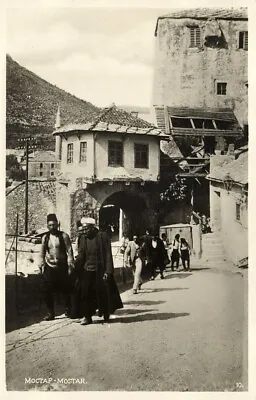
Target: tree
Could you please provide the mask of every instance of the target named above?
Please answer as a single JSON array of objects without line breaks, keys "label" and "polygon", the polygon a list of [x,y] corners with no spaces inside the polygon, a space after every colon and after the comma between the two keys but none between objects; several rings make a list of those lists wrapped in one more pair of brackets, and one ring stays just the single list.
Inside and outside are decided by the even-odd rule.
[{"label": "tree", "polygon": [[159,204],[159,208],[158,212],[161,220],[166,214],[179,205],[190,202],[191,193],[191,189],[184,178],[183,179],[174,175],[168,178],[168,182],[166,181],[161,190],[160,195]]},{"label": "tree", "polygon": [[11,154],[6,156],[6,174],[8,178],[13,180],[16,181],[21,181],[25,179],[25,172],[21,167],[16,157],[16,156]]},{"label": "tree", "polygon": [[6,155],[6,170],[8,171],[12,169],[13,168],[19,169],[20,167],[20,165],[18,161],[16,156],[12,154],[8,155]]}]

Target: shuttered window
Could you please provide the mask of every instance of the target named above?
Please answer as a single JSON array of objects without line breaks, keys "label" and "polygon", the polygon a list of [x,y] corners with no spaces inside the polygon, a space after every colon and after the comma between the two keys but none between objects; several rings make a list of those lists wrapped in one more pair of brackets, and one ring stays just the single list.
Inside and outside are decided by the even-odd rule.
[{"label": "shuttered window", "polygon": [[243,32],[239,32],[239,48],[241,49],[248,50],[248,31],[241,31]]},{"label": "shuttered window", "polygon": [[190,27],[190,47],[200,47],[201,45],[201,32],[199,27],[197,26],[195,27]]},{"label": "shuttered window", "polygon": [[217,82],[216,91],[217,89],[217,95],[226,95],[227,93],[227,83],[225,82]]}]

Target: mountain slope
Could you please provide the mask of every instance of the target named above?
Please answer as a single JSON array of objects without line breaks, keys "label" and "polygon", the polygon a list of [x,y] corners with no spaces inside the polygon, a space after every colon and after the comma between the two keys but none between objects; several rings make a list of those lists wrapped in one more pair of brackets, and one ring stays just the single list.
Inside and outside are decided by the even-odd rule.
[{"label": "mountain slope", "polygon": [[81,123],[91,121],[98,115],[101,110],[89,102],[80,99],[56,87],[20,65],[7,55],[6,60],[6,114],[7,136],[7,141],[14,135],[21,135],[25,132],[36,134],[39,133],[51,133],[54,129],[54,127],[58,105],[60,106],[61,120],[61,124],[80,121]]}]

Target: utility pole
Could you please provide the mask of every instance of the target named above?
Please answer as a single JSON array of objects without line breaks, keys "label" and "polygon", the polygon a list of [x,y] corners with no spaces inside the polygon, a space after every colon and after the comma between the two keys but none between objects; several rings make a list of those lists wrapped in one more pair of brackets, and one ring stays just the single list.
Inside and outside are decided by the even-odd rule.
[{"label": "utility pole", "polygon": [[29,159],[29,149],[28,140],[26,140],[26,170],[25,187],[25,234],[29,233],[28,232],[28,177]]},{"label": "utility pole", "polygon": [[[25,142],[25,146],[26,166],[25,185],[25,209],[24,222],[24,226],[25,234],[29,233],[28,232],[28,194],[29,184],[28,186],[29,180],[29,150],[30,148],[34,148],[37,146],[29,143],[33,143],[34,138],[30,137],[25,137],[27,138],[18,139],[19,142]],[[19,148],[24,148],[23,146],[19,146]]]}]

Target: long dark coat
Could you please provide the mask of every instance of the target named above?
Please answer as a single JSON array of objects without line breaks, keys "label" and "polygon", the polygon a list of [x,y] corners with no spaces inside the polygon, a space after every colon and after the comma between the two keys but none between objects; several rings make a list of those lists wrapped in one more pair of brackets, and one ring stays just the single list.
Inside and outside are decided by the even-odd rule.
[{"label": "long dark coat", "polygon": [[[146,247],[145,245],[146,250],[146,254],[147,258],[150,263],[155,262],[154,258],[156,259],[158,264],[160,265],[164,265],[165,259],[165,249],[163,241],[158,237],[156,238],[157,244],[157,250],[153,249],[152,244],[152,238],[146,242]],[[153,254],[155,255],[153,258]]]},{"label": "long dark coat", "polygon": [[[90,300],[94,302],[93,306],[94,312],[98,308],[100,313],[104,314],[107,311],[109,315],[117,309],[123,308],[123,304],[114,278],[114,267],[110,239],[106,233],[97,230],[96,236],[97,252],[96,288],[96,298]],[[76,277],[75,286],[75,306],[71,313],[73,317],[80,317],[84,316],[83,309],[80,308],[83,303],[83,292],[86,286],[86,274],[84,268],[86,262],[87,250],[87,240],[86,236],[82,234],[79,240],[78,254],[75,263],[75,273]],[[105,273],[109,274],[107,280],[102,280]]]}]

